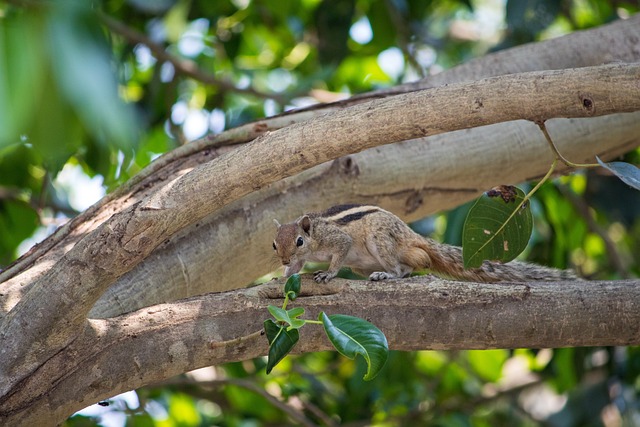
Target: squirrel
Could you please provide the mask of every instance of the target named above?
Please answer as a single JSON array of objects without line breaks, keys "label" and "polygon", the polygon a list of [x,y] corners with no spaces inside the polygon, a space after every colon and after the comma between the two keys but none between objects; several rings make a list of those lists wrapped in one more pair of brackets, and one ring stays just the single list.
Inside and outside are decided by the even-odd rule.
[{"label": "squirrel", "polygon": [[463,269],[462,248],[440,243],[417,234],[397,216],[377,206],[349,204],[334,206],[321,213],[311,213],[301,216],[294,222],[282,225],[274,219],[277,229],[273,249],[285,267],[284,276],[288,277],[302,269],[306,261],[319,262],[329,262],[328,270],[314,272],[314,280],[319,283],[326,283],[335,277],[341,267],[348,266],[355,273],[375,281],[407,277],[414,271],[427,269],[440,276],[461,280],[489,283],[511,281],[551,281],[565,279],[578,279],[572,271],[560,270],[518,261],[505,263],[486,261],[478,268]]}]

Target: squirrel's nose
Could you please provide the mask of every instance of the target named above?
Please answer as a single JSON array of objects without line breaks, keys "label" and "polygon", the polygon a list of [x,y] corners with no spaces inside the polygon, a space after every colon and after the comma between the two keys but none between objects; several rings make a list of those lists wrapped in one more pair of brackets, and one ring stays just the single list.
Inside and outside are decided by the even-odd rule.
[{"label": "squirrel's nose", "polygon": [[290,260],[288,259],[282,259],[282,264],[284,265],[288,265],[290,264]]}]

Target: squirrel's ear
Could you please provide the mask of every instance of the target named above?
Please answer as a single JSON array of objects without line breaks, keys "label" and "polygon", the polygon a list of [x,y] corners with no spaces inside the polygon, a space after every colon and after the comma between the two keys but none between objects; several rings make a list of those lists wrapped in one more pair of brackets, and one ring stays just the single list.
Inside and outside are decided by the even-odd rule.
[{"label": "squirrel's ear", "polygon": [[273,221],[275,224],[278,230],[281,226],[281,225],[274,217]]},{"label": "squirrel's ear", "polygon": [[306,234],[310,236],[311,223],[310,219],[308,215],[303,215],[305,216],[301,217],[298,223]]}]

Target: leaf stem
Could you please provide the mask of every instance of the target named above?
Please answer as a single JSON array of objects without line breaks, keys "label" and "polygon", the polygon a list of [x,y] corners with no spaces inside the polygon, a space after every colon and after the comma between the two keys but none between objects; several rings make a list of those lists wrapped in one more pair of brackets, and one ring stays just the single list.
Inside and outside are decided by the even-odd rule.
[{"label": "leaf stem", "polygon": [[[520,210],[531,198],[534,194],[549,178],[552,174],[556,167],[559,159],[555,158],[552,163],[549,170],[546,174],[536,185],[536,186],[525,195],[522,200],[506,220],[502,224],[494,234],[495,235],[499,235],[507,225]],[[477,250],[480,251],[490,242],[488,241]]]},{"label": "leaf stem", "polygon": [[551,149],[555,155],[557,160],[562,161],[566,166],[574,168],[589,168],[600,167],[600,164],[582,164],[574,163],[565,158],[559,151],[552,140],[549,134],[544,121],[540,121],[535,123],[537,124],[544,135]]}]

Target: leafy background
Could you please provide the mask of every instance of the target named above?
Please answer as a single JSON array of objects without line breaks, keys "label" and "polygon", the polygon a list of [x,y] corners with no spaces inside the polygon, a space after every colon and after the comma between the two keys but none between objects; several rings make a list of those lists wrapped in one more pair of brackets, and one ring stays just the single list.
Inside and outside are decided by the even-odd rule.
[{"label": "leafy background", "polygon": [[[55,228],[128,179],[161,153],[204,135],[289,109],[413,80],[491,51],[599,25],[638,12],[639,1],[567,0],[298,0],[124,0],[39,2],[18,0],[0,4],[0,265],[6,265]],[[504,425],[595,426],[640,425],[640,350],[636,348],[567,348],[445,352],[392,352],[386,367],[373,382],[362,382],[364,364],[329,352],[287,357],[266,377],[264,359],[208,368],[113,399],[108,407],[96,405],[68,420],[66,425],[193,426],[223,425],[242,426],[299,424],[291,415],[300,413],[307,424],[495,426]],[[585,277],[600,279],[638,278],[640,261],[640,196],[600,169],[555,179],[541,188],[533,199],[534,233],[525,254],[527,259],[556,267],[574,267]],[[414,224],[416,228],[446,242],[458,245],[468,204]],[[640,150],[626,154],[624,161],[640,164]]]}]

